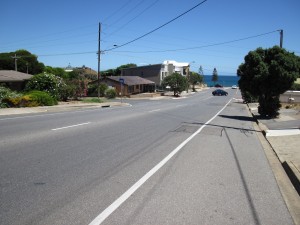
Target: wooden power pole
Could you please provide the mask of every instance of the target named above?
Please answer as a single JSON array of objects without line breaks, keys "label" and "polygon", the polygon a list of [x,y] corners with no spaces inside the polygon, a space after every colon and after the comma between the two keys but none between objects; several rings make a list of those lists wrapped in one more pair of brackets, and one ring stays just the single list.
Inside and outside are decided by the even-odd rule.
[{"label": "wooden power pole", "polygon": [[97,87],[98,91],[98,98],[100,98],[100,55],[101,53],[100,48],[101,32],[101,23],[99,23],[98,39],[98,89]]}]

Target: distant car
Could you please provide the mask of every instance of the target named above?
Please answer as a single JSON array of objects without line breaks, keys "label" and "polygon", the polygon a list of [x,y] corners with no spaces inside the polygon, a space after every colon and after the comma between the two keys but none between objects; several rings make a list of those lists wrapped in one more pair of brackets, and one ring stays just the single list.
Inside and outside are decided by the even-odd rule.
[{"label": "distant car", "polygon": [[238,88],[237,85],[233,85],[232,88],[233,89],[237,89]]},{"label": "distant car", "polygon": [[217,89],[215,90],[211,93],[215,96],[223,96],[223,95],[227,96],[228,94],[229,93],[225,91],[220,89]]},{"label": "distant car", "polygon": [[223,86],[219,84],[216,84],[215,87],[222,88]]}]

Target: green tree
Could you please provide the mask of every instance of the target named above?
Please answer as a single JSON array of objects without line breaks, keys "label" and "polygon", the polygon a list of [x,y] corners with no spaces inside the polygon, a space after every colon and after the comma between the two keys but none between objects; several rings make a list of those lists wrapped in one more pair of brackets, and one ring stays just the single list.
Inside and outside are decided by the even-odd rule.
[{"label": "green tree", "polygon": [[280,107],[279,96],[291,87],[298,76],[300,72],[300,58],[293,53],[291,53],[275,45],[273,48],[266,49],[258,48],[254,51],[250,51],[245,57],[244,62],[239,67],[237,71],[238,76],[240,77],[239,84],[242,93],[248,93],[253,96],[258,98],[259,106],[258,110],[259,114],[263,116],[274,117],[278,116],[278,112]]},{"label": "green tree", "polygon": [[13,57],[15,56],[19,57],[17,61],[17,70],[20,72],[27,73],[27,68],[29,74],[34,74],[32,75],[38,74],[43,72],[44,68],[45,67],[43,63],[39,62],[36,55],[30,53],[29,51],[25,50],[18,50],[14,52],[4,53],[0,53],[0,70],[15,70],[15,61]]},{"label": "green tree", "polygon": [[68,72],[66,72],[63,68],[57,67],[46,66],[44,69],[44,73],[45,72],[49,74],[55,74],[53,75],[66,79],[70,78],[69,77]]},{"label": "green tree", "polygon": [[110,76],[120,76],[121,74],[121,70],[124,69],[128,68],[137,67],[137,65],[132,63],[128,63],[130,64],[125,64],[120,66],[115,69],[109,69],[105,71],[101,72],[101,73],[103,77]]},{"label": "green tree", "polygon": [[168,85],[174,93],[174,96],[180,96],[178,95],[188,87],[188,83],[187,79],[180,74],[176,73],[174,73],[164,78],[163,82],[162,80],[162,85],[165,89]]},{"label": "green tree", "polygon": [[189,82],[192,86],[194,93],[195,91],[195,85],[198,84],[202,83],[203,81],[203,76],[199,74],[194,72],[190,72],[189,77]]},{"label": "green tree", "polygon": [[217,68],[214,68],[212,76],[212,80],[214,83],[218,81],[218,73],[216,69]]}]

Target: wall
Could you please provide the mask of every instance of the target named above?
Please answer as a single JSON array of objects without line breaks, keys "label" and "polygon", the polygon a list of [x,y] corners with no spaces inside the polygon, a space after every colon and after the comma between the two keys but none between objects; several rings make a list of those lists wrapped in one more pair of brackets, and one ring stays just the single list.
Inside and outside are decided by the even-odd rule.
[{"label": "wall", "polygon": [[284,103],[288,103],[289,102],[289,98],[294,98],[294,101],[292,102],[296,103],[300,103],[300,91],[289,91],[285,92],[286,93],[280,95],[280,102]]},{"label": "wall", "polygon": [[124,69],[122,71],[122,76],[138,76],[152,81],[155,82],[156,85],[160,85],[160,78],[161,64],[154,64],[156,65],[152,65],[139,67]]}]

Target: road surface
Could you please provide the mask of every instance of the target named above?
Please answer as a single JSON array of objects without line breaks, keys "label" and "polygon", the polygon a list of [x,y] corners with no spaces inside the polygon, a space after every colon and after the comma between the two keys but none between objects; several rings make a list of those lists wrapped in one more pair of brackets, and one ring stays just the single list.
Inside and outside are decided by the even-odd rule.
[{"label": "road surface", "polygon": [[293,224],[292,220],[281,195],[257,135],[260,131],[253,129],[252,120],[245,105],[235,100],[240,97],[239,91],[229,89],[229,96],[212,96],[210,90],[197,93],[186,98],[135,101],[130,101],[131,107],[102,108],[68,112],[50,113],[0,117],[0,224],[29,225],[40,224],[131,224]]}]

